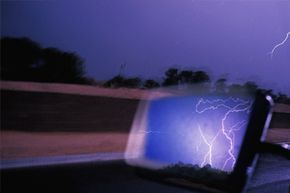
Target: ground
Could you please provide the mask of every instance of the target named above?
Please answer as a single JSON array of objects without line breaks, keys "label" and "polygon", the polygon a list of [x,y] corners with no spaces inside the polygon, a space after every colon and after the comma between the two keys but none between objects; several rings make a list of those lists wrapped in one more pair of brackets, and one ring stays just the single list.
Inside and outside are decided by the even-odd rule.
[{"label": "ground", "polygon": [[[99,131],[77,132],[65,131],[49,132],[44,130],[40,132],[35,131],[31,132],[27,131],[7,130],[1,130],[0,150],[1,154],[0,159],[12,159],[28,157],[81,154],[104,152],[124,152],[125,150],[130,128],[129,127],[131,120],[127,121],[126,124],[117,119],[113,121],[111,118],[102,123],[113,123],[115,129],[121,126],[119,123],[125,124],[126,128],[121,131],[117,129],[105,133],[105,129],[99,129]],[[119,102],[111,99],[109,101],[97,100],[89,98],[83,99],[76,97],[67,106],[72,109],[72,104],[79,104],[75,108],[79,110],[83,105],[82,100],[92,102],[88,104],[83,103],[89,107],[98,102],[98,107],[103,108],[99,105],[109,105],[108,114],[114,112],[118,113],[120,109],[126,111],[121,113],[124,117],[128,117],[128,111],[134,111],[137,103],[132,101],[142,100],[148,96],[148,91],[144,90],[130,89],[107,89],[98,87],[58,84],[31,83],[2,81],[0,85],[1,90],[17,91],[24,92],[50,93],[49,98],[57,97],[51,93],[69,94],[71,96],[83,95],[88,96],[99,96],[119,99],[123,99],[122,106],[112,111],[113,107],[120,105]],[[286,142],[290,143],[290,128],[276,128],[268,130],[267,141],[272,142]],[[53,101],[49,101],[41,95],[39,103],[43,103],[44,99],[50,103],[45,109],[53,108],[55,110],[59,108],[66,111],[66,108],[61,108],[64,102],[68,103],[69,98],[63,97],[58,97],[58,102],[62,99],[61,104],[53,104]],[[289,105],[278,104],[274,108],[274,112],[289,113],[290,109]],[[95,120],[98,115],[95,107],[90,112],[88,107],[83,107],[85,112],[92,114]],[[50,111],[42,117],[41,122],[46,117],[51,116],[52,112]],[[78,120],[81,121],[86,120],[86,124],[93,118],[88,117]],[[30,107],[36,108],[35,99],[31,101]],[[32,111],[34,117],[42,113]],[[155,92],[155,96],[160,96],[165,93]],[[73,114],[68,114],[68,120],[72,119]],[[25,98],[21,95],[19,103]],[[79,125],[83,127],[84,122]],[[104,127],[109,125],[100,125]],[[131,108],[127,109],[130,104]],[[16,113],[20,112],[16,109]],[[79,112],[80,116],[83,113]],[[125,104],[126,109],[123,108]],[[134,112],[131,113],[133,117]],[[40,108],[44,109],[41,105]]]},{"label": "ground", "polygon": [[124,133],[115,133],[94,132],[86,133],[64,132],[55,132],[51,133],[49,132],[33,133],[29,132],[9,131],[1,132],[1,144],[0,148],[1,154],[1,159],[11,159],[29,157],[51,156],[60,155],[83,154],[91,153],[112,152],[124,152],[127,142],[128,134]]}]

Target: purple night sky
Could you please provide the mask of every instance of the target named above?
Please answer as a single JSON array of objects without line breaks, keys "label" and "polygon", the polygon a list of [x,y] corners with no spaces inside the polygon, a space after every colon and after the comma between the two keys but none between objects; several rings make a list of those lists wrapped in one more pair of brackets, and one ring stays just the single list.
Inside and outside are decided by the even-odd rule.
[{"label": "purple night sky", "polygon": [[14,1],[2,0],[1,5],[1,36],[26,36],[38,42],[45,47],[57,47],[67,51],[74,51],[84,58],[88,75],[98,80],[108,79],[117,74],[121,63],[127,63],[124,74],[130,76],[140,76],[144,78],[157,78],[162,77],[165,70],[173,66],[185,69],[201,69],[207,71],[214,79],[224,76],[230,80],[237,81],[255,81],[260,85],[290,94],[290,39],[276,49],[271,60],[269,53],[275,45],[283,41],[290,30],[290,0],[171,0],[58,0]]}]

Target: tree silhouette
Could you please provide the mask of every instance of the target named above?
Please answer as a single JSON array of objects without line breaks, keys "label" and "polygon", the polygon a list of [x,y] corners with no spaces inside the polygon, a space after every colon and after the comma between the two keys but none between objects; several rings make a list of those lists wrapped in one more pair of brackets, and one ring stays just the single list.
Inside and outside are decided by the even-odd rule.
[{"label": "tree silhouette", "polygon": [[193,78],[192,82],[195,83],[205,83],[210,81],[210,77],[209,76],[206,72],[202,71],[196,71],[195,73],[194,71]]},{"label": "tree silhouette", "polygon": [[84,75],[84,71],[83,60],[78,56],[74,53],[66,52],[64,52],[56,48],[47,48],[43,50],[42,55],[42,62],[40,71],[42,76],[42,81],[52,82],[73,83],[85,83]]},{"label": "tree silhouette", "polygon": [[141,82],[142,82],[140,78],[136,77],[130,78],[126,78],[122,76],[118,75],[119,76],[116,76],[104,83],[105,88],[106,87],[117,88],[123,87],[132,88],[139,88],[141,86]]},{"label": "tree silhouette", "polygon": [[137,77],[135,77],[131,78],[125,79],[124,83],[124,87],[131,88],[139,88],[141,85],[141,79]]},{"label": "tree silhouette", "polygon": [[189,70],[184,70],[180,72],[179,71],[178,69],[174,68],[169,68],[165,73],[165,78],[162,84],[164,86],[168,86],[182,84],[200,84],[210,82],[210,80],[209,76],[206,72],[202,71],[198,71],[194,72]]},{"label": "tree silhouette", "polygon": [[41,47],[37,43],[33,41],[28,38],[13,38],[5,37],[1,39],[1,79],[8,80],[21,80],[34,81],[38,62],[40,58],[41,52]]},{"label": "tree silhouette", "polygon": [[227,83],[226,85],[227,79],[223,78],[218,79],[215,83],[215,88],[216,92],[221,93],[222,93],[226,92],[227,88]]},{"label": "tree silhouette", "polygon": [[123,76],[117,75],[119,76],[116,76],[109,80],[104,83],[104,87],[118,88],[123,86],[124,84],[125,78]]},{"label": "tree silhouette", "polygon": [[167,86],[178,85],[179,81],[179,74],[178,69],[174,68],[169,68],[165,73],[165,78],[163,83],[162,84],[163,86]]},{"label": "tree silhouette", "polygon": [[145,87],[143,88],[149,88],[147,89],[154,88],[160,87],[160,84],[154,80],[150,79],[149,79],[147,80],[146,80],[143,86]]},{"label": "tree silhouette", "polygon": [[238,84],[233,84],[229,86],[229,91],[230,93],[241,92],[239,91],[243,90],[244,87],[242,85]]},{"label": "tree silhouette", "polygon": [[257,84],[255,82],[251,81],[246,81],[248,82],[244,83],[243,87],[244,85],[245,88],[246,89],[249,91],[256,91],[258,88]]},{"label": "tree silhouette", "polygon": [[184,70],[180,72],[179,75],[179,79],[181,84],[188,84],[193,83],[193,75],[194,75],[193,71],[188,70]]},{"label": "tree silhouette", "polygon": [[28,38],[11,38],[7,37],[5,38],[1,38],[1,79],[8,80],[31,81],[50,82],[73,83],[87,83],[85,76],[83,61],[76,53],[64,52],[56,48],[50,48],[42,49],[37,43],[33,41]]},{"label": "tree silhouette", "polygon": [[289,104],[290,104],[290,97],[289,99],[287,95],[280,92],[279,92],[277,97],[276,98],[276,102],[280,103]]}]

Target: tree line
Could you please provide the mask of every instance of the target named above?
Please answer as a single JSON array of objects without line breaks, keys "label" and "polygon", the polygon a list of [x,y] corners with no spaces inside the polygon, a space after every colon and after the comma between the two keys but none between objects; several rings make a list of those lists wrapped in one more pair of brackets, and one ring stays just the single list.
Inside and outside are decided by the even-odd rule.
[{"label": "tree line", "polygon": [[[87,77],[86,78],[84,60],[76,53],[63,51],[57,48],[52,47],[44,48],[34,41],[28,38],[17,38],[5,37],[1,39],[1,74],[0,79],[5,80],[25,81],[44,82],[68,83],[79,84],[95,84],[95,80]],[[287,95],[282,93],[274,94],[273,91],[261,88],[254,82],[249,81],[242,84],[229,84],[225,78],[219,79],[213,83],[209,76],[205,71],[199,70],[195,71],[191,70],[181,70],[177,68],[168,68],[165,72],[160,82],[152,79],[143,80],[138,77],[125,77],[120,74],[115,76],[104,83],[101,86],[113,88],[119,88],[121,87],[132,88],[151,89],[166,86],[198,84],[207,89],[212,89],[218,92],[232,92],[244,89],[249,89],[254,90],[259,89],[273,97],[276,102],[281,102],[290,104],[290,100]]]},{"label": "tree line", "polygon": [[144,80],[138,77],[133,77],[127,78],[123,76],[118,75],[107,81],[103,85],[104,87],[117,88],[123,88],[121,87],[130,88],[152,89],[154,88],[170,86],[180,86],[185,87],[189,85],[198,85],[200,89],[203,89],[213,91],[217,93],[234,93],[240,91],[254,91],[258,90],[263,93],[272,96],[275,102],[282,103],[290,104],[290,99],[287,95],[280,92],[277,94],[274,93],[272,89],[268,89],[260,88],[255,82],[251,81],[247,81],[241,84],[235,83],[232,84],[228,82],[226,78],[221,78],[212,83],[209,75],[205,71],[197,70],[199,71],[185,70],[180,70],[176,68],[170,68],[164,72],[164,76],[161,83],[157,81],[152,79]]},{"label": "tree line", "polygon": [[210,82],[210,78],[208,74],[206,72],[202,71],[198,71],[184,70],[180,71],[179,69],[175,68],[169,68],[166,72],[165,70],[165,75],[162,82],[160,83],[157,81],[152,79],[148,79],[144,81],[138,77],[135,77],[127,78],[123,76],[119,75],[116,76],[104,83],[104,86],[107,87],[117,88],[121,87],[138,88],[144,88],[146,89],[157,88],[161,86],[171,86],[183,84],[200,84]]}]

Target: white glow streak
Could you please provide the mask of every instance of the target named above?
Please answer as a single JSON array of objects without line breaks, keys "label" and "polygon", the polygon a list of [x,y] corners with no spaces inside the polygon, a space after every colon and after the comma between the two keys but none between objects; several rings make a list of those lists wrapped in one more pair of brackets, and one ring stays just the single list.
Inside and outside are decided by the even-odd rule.
[{"label": "white glow streak", "polygon": [[141,133],[150,134],[151,133],[155,133],[160,134],[163,132],[158,131],[154,131],[150,130],[146,131],[147,130],[140,130],[137,132]]},{"label": "white glow streak", "polygon": [[280,43],[274,46],[270,53],[269,53],[271,57],[271,60],[276,49],[284,44],[287,40],[290,34],[290,33],[289,31],[286,35],[285,39]]}]

